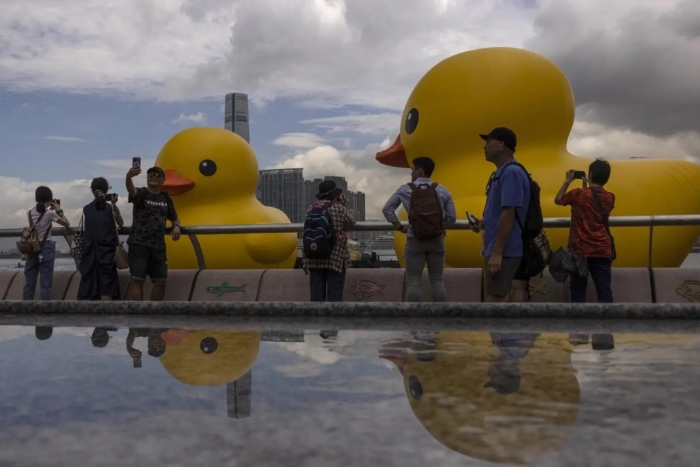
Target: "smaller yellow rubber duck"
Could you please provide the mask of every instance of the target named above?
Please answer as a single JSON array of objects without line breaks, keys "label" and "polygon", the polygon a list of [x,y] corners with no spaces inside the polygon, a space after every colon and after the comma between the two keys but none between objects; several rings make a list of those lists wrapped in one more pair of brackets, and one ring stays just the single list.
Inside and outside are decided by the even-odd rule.
[{"label": "smaller yellow rubber duck", "polygon": [[432,336],[422,336],[409,340],[388,343],[380,349],[379,356],[395,364],[403,377],[406,396],[415,415],[430,435],[449,449],[474,459],[505,464],[536,465],[538,456],[555,451],[566,442],[570,428],[576,424],[579,414],[580,388],[571,360],[571,348],[566,335],[523,333],[439,332]]},{"label": "smaller yellow rubber duck", "polygon": [[159,360],[168,373],[181,382],[188,385],[201,386],[223,385],[233,381],[243,376],[251,369],[257,358],[260,346],[260,335],[257,331],[247,330],[200,330],[196,331],[172,329],[160,335],[166,344],[165,351]]},{"label": "smaller yellow rubber duck", "polygon": [[[250,145],[236,133],[219,128],[196,127],[184,130],[173,136],[162,148],[156,160],[156,165],[162,168],[167,176],[162,188],[171,195],[183,226],[210,225],[290,223],[290,219],[281,210],[263,205],[255,197],[259,175],[257,159]],[[198,237],[208,269],[284,269],[293,267],[297,256],[297,235],[293,233],[271,233],[267,234],[238,234],[202,235]],[[175,269],[198,269],[198,264],[191,242],[172,242],[168,237],[166,241],[169,267]]]}]

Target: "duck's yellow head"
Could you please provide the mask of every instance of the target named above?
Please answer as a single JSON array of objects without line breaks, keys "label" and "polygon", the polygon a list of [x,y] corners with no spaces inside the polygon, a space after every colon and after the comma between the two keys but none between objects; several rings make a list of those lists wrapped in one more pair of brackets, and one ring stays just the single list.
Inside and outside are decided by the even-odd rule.
[{"label": "duck's yellow head", "polygon": [[172,137],[162,148],[156,160],[156,165],[165,170],[165,181],[162,188],[172,196],[181,196],[184,200],[191,197],[196,200],[221,198],[223,196],[254,196],[259,174],[256,156],[249,144],[237,134],[221,128],[196,127],[183,130]]},{"label": "duck's yellow head", "polygon": [[257,331],[241,330],[224,331],[220,330],[200,330],[196,331],[178,330],[171,330],[161,335],[166,344],[165,353],[158,359],[169,374],[183,383],[198,386],[220,385],[229,383],[243,376],[253,365],[257,358],[260,345],[260,336]]},{"label": "duck's yellow head", "polygon": [[478,136],[498,127],[508,127],[518,135],[518,145],[533,148],[540,146],[566,150],[566,143],[574,121],[574,99],[570,84],[563,72],[547,58],[523,49],[498,47],[474,50],[452,56],[440,62],[427,72],[418,83],[409,97],[403,112],[399,136],[393,146],[376,154],[376,159],[384,165],[407,168],[416,157],[427,156],[435,160],[438,171],[454,163],[463,163],[461,156],[483,154],[484,141]]},{"label": "duck's yellow head", "polygon": [[496,463],[526,464],[543,453],[557,449],[568,435],[566,427],[576,424],[579,411],[580,390],[564,337],[557,341],[542,340],[542,336],[526,333],[495,334],[468,332],[441,332],[432,339],[419,339],[408,342],[389,344],[380,351],[380,356],[394,362],[403,377],[406,395],[412,410],[426,430],[438,441],[450,449],[470,457]]}]

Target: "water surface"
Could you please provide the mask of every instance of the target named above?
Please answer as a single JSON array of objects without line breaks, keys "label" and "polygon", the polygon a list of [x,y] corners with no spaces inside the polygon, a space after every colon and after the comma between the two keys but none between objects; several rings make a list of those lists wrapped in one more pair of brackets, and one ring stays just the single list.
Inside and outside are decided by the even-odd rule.
[{"label": "water surface", "polygon": [[[525,333],[505,330],[378,331],[281,328],[261,331],[254,326],[171,327],[162,323],[156,328],[95,329],[91,326],[55,327],[51,330],[30,326],[0,326],[0,465],[158,465],[191,466],[211,465],[386,466],[486,466],[501,465],[588,466],[607,465],[622,466],[697,465],[700,412],[699,334],[553,332],[530,328]],[[126,349],[129,333],[133,338],[132,349]]]}]

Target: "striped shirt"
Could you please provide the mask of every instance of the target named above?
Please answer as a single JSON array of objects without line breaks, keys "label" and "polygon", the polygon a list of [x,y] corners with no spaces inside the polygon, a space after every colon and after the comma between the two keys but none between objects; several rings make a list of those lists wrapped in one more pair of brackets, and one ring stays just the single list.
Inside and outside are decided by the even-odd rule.
[{"label": "striped shirt", "polygon": [[[387,221],[391,223],[396,222],[398,218],[395,211],[401,204],[408,214],[410,210],[410,202],[412,190],[408,183],[400,186],[397,190],[388,200],[384,206],[382,211]],[[453,199],[451,194],[443,185],[438,185],[436,189],[443,211],[444,223],[454,223],[456,220],[456,211]],[[429,178],[422,177],[417,179],[413,182],[418,188],[422,184],[426,184],[430,185],[434,182]],[[407,237],[414,237],[411,227],[409,226]]]}]

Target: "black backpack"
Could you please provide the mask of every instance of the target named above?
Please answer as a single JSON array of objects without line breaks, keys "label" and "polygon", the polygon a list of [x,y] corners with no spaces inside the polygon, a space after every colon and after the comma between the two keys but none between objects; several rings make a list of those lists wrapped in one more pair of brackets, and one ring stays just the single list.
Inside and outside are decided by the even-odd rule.
[{"label": "black backpack", "polygon": [[[521,236],[523,243],[523,255],[520,267],[520,271],[529,277],[534,277],[542,274],[549,261],[551,250],[549,243],[543,228],[543,218],[540,200],[540,188],[537,182],[532,179],[530,174],[524,166],[516,161],[509,164],[520,167],[525,172],[530,184],[530,195],[525,222],[521,221],[517,209],[515,209],[516,220],[521,229]],[[492,180],[497,180],[497,178],[492,178]]]},{"label": "black backpack", "polygon": [[335,232],[333,226],[332,219],[329,212],[330,202],[322,205],[314,205],[309,211],[305,220],[302,238],[305,257],[311,259],[326,259],[330,258],[332,250],[335,245]]}]

